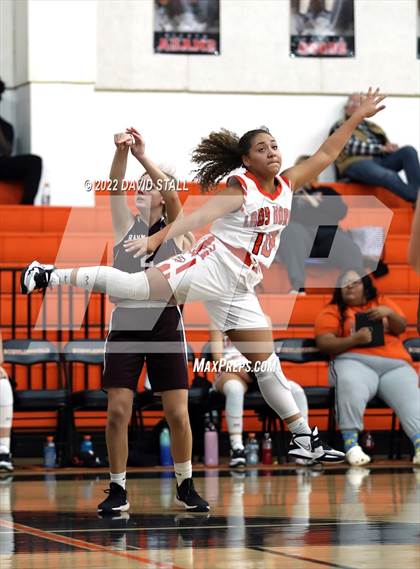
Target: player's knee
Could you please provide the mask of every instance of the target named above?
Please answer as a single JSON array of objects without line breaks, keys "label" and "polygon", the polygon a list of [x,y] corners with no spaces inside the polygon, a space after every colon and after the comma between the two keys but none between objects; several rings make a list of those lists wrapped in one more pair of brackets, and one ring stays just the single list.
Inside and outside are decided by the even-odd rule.
[{"label": "player's knee", "polygon": [[189,418],[187,409],[179,408],[173,408],[165,411],[165,417],[169,425],[171,431],[176,430],[186,430],[190,428]]},{"label": "player's knee", "polygon": [[128,425],[131,417],[131,407],[124,402],[118,401],[119,402],[114,402],[108,406],[108,410],[107,417],[108,423],[112,426],[118,427]]},{"label": "player's knee", "polygon": [[290,391],[290,386],[289,382],[286,377],[282,371],[279,360],[276,354],[273,352],[268,358],[262,361],[258,361],[254,363],[254,373],[257,378],[259,385],[269,380],[272,381],[273,379],[280,384],[278,385]]}]

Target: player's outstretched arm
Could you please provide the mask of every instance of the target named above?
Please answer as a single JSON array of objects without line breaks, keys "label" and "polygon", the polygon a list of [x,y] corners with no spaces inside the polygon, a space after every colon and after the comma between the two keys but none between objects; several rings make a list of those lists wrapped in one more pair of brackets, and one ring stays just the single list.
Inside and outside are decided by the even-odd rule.
[{"label": "player's outstretched arm", "polygon": [[232,180],[228,187],[222,190],[210,199],[202,206],[189,215],[178,219],[151,237],[125,242],[124,245],[126,251],[134,253],[134,257],[140,256],[146,253],[151,253],[157,249],[163,242],[203,227],[223,216],[236,210],[240,209],[243,203],[243,193],[238,182]]},{"label": "player's outstretched arm", "polygon": [[123,191],[123,183],[126,172],[127,162],[129,146],[132,142],[132,137],[125,133],[119,133],[114,136],[114,142],[116,147],[114,156],[110,171],[109,177],[112,182],[112,191],[110,191],[110,201],[114,238],[116,243],[122,239],[133,224],[134,219],[127,202],[126,192]]},{"label": "player's outstretched arm", "polygon": [[361,104],[357,110],[331,135],[326,140],[317,151],[317,152],[308,159],[288,169],[283,173],[291,182],[292,188],[296,189],[301,187],[315,178],[325,169],[336,160],[342,150],[353,132],[360,122],[367,118],[372,117],[385,108],[385,106],[380,104],[386,96],[380,94],[379,89],[374,91],[370,88],[366,95],[361,94]]}]

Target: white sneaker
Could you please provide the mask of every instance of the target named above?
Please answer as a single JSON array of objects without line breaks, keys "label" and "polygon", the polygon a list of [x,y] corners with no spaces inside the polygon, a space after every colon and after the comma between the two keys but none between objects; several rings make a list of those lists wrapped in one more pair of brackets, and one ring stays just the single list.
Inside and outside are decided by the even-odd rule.
[{"label": "white sneaker", "polygon": [[[22,270],[21,275],[21,292],[24,294],[30,294],[35,290],[45,290],[50,283],[55,267],[52,265],[41,265],[38,261],[34,261]],[[55,274],[55,279],[59,278]]]},{"label": "white sneaker", "polygon": [[1,452],[0,455],[0,472],[2,471],[11,472],[14,470],[12,460],[12,455],[8,452]]},{"label": "white sneaker", "polygon": [[353,466],[362,466],[369,463],[371,459],[362,449],[359,445],[355,445],[346,452],[346,459],[349,464]]},{"label": "white sneaker", "polygon": [[412,461],[415,466],[420,466],[420,447],[415,453],[413,457],[413,461]]},{"label": "white sneaker", "polygon": [[320,439],[317,427],[313,427],[311,434],[292,434],[292,438],[290,444],[288,454],[289,457],[293,457],[294,460],[299,459],[310,460],[316,462],[341,462],[345,460],[345,454],[332,448]]}]

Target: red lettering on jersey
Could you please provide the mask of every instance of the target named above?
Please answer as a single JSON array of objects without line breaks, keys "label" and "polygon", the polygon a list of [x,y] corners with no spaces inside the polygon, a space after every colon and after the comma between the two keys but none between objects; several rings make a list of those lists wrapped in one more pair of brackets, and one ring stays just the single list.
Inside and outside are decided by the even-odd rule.
[{"label": "red lettering on jersey", "polygon": [[258,220],[257,225],[260,226],[264,225],[264,208],[260,208],[258,211]]},{"label": "red lettering on jersey", "polygon": [[269,225],[270,221],[270,211],[269,207],[265,207],[264,209],[265,217],[265,225]]},{"label": "red lettering on jersey", "polygon": [[257,225],[257,212],[255,211],[253,211],[251,215],[251,227],[256,227]]},{"label": "red lettering on jersey", "polygon": [[286,208],[284,208],[284,218],[283,225],[288,225],[289,221],[289,219],[290,211]]}]

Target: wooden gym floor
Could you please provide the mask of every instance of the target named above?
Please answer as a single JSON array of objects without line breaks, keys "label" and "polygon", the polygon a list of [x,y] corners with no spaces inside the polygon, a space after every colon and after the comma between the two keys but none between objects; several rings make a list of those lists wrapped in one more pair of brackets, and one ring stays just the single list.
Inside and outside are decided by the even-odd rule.
[{"label": "wooden gym floor", "polygon": [[245,569],[323,569],[419,569],[418,535],[420,516],[420,468],[415,469],[408,461],[378,462],[367,468],[349,468],[343,465],[317,470],[284,466],[232,472],[222,468],[195,471],[195,483],[199,492],[210,501],[210,514],[189,514],[174,508],[174,480],[170,471],[130,469],[127,483],[131,511],[112,518],[97,517],[96,508],[108,483],[106,471],[68,469],[55,472],[25,469],[0,478],[0,569],[83,569],[132,568],[215,569],[222,568]]}]

